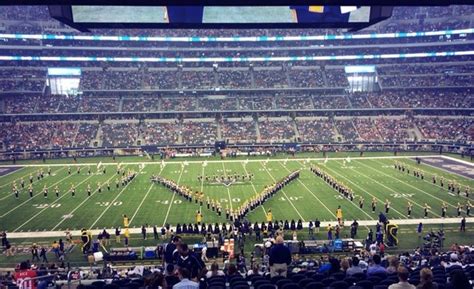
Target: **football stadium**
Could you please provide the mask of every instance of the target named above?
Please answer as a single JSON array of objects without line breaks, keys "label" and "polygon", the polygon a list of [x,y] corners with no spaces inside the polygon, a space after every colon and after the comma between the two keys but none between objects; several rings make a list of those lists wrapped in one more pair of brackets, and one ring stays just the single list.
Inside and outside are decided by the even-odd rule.
[{"label": "football stadium", "polygon": [[474,210],[474,31],[474,6],[464,5],[422,7],[330,6],[57,6],[0,6],[0,228],[2,244],[0,259],[0,288],[159,289],[319,289],[474,288]]}]

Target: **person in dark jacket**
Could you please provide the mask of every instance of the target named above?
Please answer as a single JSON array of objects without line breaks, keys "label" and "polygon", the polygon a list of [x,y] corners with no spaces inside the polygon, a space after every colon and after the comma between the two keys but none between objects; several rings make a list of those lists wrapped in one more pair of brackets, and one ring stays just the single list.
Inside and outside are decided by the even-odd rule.
[{"label": "person in dark jacket", "polygon": [[275,245],[270,249],[269,256],[269,261],[271,277],[279,275],[286,277],[287,275],[287,268],[291,261],[291,254],[290,249],[283,244],[284,242],[283,237],[278,236],[275,241]]}]

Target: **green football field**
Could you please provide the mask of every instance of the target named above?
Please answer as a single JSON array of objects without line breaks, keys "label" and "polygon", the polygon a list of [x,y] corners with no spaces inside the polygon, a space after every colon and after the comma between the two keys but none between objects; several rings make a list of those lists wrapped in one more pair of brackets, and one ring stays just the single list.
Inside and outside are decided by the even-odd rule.
[{"label": "green football field", "polygon": [[[0,229],[12,232],[59,231],[67,229],[98,228],[122,226],[122,214],[130,217],[131,227],[147,226],[195,222],[195,212],[200,209],[199,204],[190,203],[158,184],[154,184],[149,180],[152,175],[157,174],[198,191],[203,191],[205,196],[219,201],[223,207],[234,209],[269,185],[284,177],[294,170],[301,170],[301,176],[247,216],[250,221],[264,221],[266,212],[271,210],[275,220],[300,220],[307,222],[317,218],[322,221],[336,221],[335,212],[338,206],[342,207],[345,220],[376,220],[387,198],[392,204],[388,217],[394,221],[407,219],[406,208],[408,200],[414,205],[411,219],[423,219],[423,206],[426,202],[431,208],[429,218],[440,218],[442,202],[448,204],[447,217],[457,217],[456,209],[458,202],[463,206],[463,217],[466,202],[472,197],[474,182],[472,178],[451,172],[445,168],[425,164],[417,165],[413,157],[381,157],[367,153],[362,157],[346,158],[347,154],[341,153],[327,160],[298,156],[289,159],[281,156],[274,158],[244,158],[221,160],[215,159],[177,159],[153,162],[148,159],[136,157],[119,159],[123,168],[139,172],[136,178],[125,187],[115,188],[117,162],[111,158],[93,159],[80,159],[78,165],[70,160],[65,163],[50,161],[46,164],[36,162],[22,163],[20,169],[0,177]],[[353,202],[342,197],[321,179],[308,170],[311,165],[316,165],[354,191],[356,197]],[[240,174],[254,174],[252,181],[245,181],[227,186],[199,181],[198,176]],[[409,167],[417,168],[425,172],[424,180],[394,169],[395,160]],[[220,217],[203,206],[204,223],[225,222],[225,214]],[[448,180],[454,180],[463,186],[462,195],[448,193],[446,186]],[[15,180],[18,185],[22,176],[26,184],[17,200],[12,192],[12,184]],[[461,170],[472,170],[472,163],[451,161],[451,166]],[[35,173],[42,167],[46,173],[49,165],[53,174],[37,182]],[[445,177],[445,189],[430,181],[433,174]],[[30,173],[35,177],[33,198],[29,197],[27,189]],[[112,186],[111,192],[104,185],[101,193],[96,191],[98,181],[103,184],[108,181]],[[378,200],[376,213],[371,213],[370,200],[374,197]],[[98,161],[107,168],[105,175],[96,169]],[[49,188],[48,199],[44,198],[41,192],[45,185]],[[76,196],[72,197],[68,191],[73,183],[76,187]],[[364,208],[360,209],[357,202],[361,195],[365,200]],[[471,196],[464,196],[464,186],[470,187]],[[88,198],[86,188],[89,183],[92,189],[92,196]],[[54,192],[55,185],[59,187],[61,193],[58,199]],[[81,167],[80,175],[76,173],[76,165]],[[87,174],[88,165],[92,170],[92,175]],[[66,172],[71,165],[71,176]]]}]

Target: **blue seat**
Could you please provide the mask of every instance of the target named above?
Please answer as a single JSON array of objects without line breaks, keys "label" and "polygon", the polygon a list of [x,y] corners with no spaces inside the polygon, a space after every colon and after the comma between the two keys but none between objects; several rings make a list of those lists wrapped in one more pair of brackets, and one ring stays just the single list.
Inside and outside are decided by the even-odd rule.
[{"label": "blue seat", "polygon": [[258,280],[253,283],[253,285],[255,289],[260,289],[261,286],[266,285],[272,285],[269,280],[264,279],[262,280]]},{"label": "blue seat", "polygon": [[281,289],[299,289],[299,288],[298,284],[291,282],[292,283],[287,283],[283,285]]},{"label": "blue seat", "polygon": [[311,282],[307,284],[306,283],[305,289],[322,289],[326,286],[321,282]]},{"label": "blue seat", "polygon": [[336,281],[330,284],[331,289],[332,288],[337,289],[346,289],[350,286],[349,285],[347,282],[343,281]]},{"label": "blue seat", "polygon": [[356,286],[359,286],[363,288],[364,289],[373,289],[373,283],[367,280],[361,280],[356,283]]},{"label": "blue seat", "polygon": [[313,282],[315,281],[311,278],[304,278],[298,282],[298,285],[302,288],[303,288],[309,283]]}]

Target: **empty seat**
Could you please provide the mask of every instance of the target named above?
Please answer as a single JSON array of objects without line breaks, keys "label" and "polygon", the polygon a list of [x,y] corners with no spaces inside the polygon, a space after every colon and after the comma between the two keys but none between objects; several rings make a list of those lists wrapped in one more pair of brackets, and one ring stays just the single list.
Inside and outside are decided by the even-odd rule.
[{"label": "empty seat", "polygon": [[281,289],[299,289],[299,288],[298,284],[291,282],[292,283],[287,283],[283,285]]},{"label": "empty seat", "polygon": [[346,289],[350,286],[349,285],[347,282],[343,281],[336,281],[332,283],[331,282],[330,287],[331,287],[335,289]]},{"label": "empty seat", "polygon": [[298,285],[302,288],[303,288],[309,283],[313,282],[314,280],[311,278],[304,278],[298,282]]},{"label": "empty seat", "polygon": [[308,283],[305,287],[305,289],[321,289],[325,287],[325,285],[321,282],[312,282]]}]

